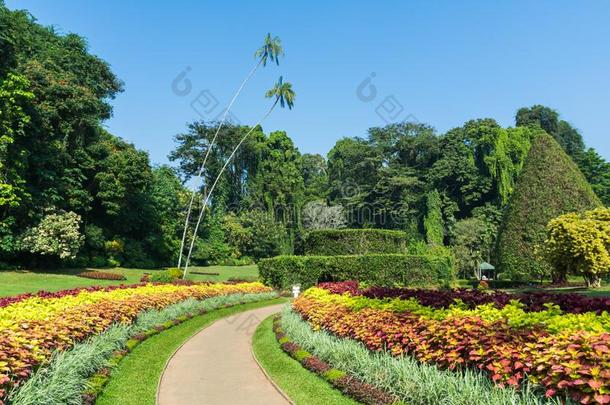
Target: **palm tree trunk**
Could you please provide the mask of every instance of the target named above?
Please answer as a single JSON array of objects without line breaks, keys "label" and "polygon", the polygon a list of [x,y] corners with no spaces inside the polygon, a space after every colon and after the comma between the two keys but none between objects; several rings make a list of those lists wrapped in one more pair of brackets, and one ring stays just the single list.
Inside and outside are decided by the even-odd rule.
[{"label": "palm tree trunk", "polygon": [[241,139],[239,143],[234,148],[221,169],[210,189],[207,193],[202,207],[200,211],[196,225],[194,230],[185,264],[183,275],[183,278],[186,278],[189,264],[198,230],[206,208],[210,198],[220,178],[237,151],[243,143],[254,130],[256,128],[269,116],[276,106],[279,100],[278,96],[269,110],[258,123],[253,126]]},{"label": "palm tree trunk", "polygon": [[[259,59],[259,61],[250,72],[240,86],[225,110],[221,120],[212,140],[205,153],[203,162],[198,171],[196,178],[197,179],[201,178],[204,170],[211,150],[214,145],[218,135],[226,120],[229,111],[235,101],[241,92],[245,85],[253,75],[261,64],[263,59]],[[191,213],[197,191],[196,189],[192,192],[186,216],[179,254],[178,264],[178,268],[181,268],[182,257]]]}]

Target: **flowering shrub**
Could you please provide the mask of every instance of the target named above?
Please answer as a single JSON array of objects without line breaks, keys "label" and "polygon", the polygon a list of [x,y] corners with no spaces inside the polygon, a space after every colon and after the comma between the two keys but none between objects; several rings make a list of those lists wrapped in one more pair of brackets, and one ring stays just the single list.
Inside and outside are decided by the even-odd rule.
[{"label": "flowering shrub", "polygon": [[45,256],[56,256],[62,259],[74,258],[84,242],[84,236],[80,234],[79,229],[81,219],[80,215],[73,212],[62,212],[58,213],[50,213],[44,216],[40,223],[36,226],[27,230],[22,238],[21,244],[24,251]]},{"label": "flowering shrub", "polygon": [[190,298],[201,299],[230,294],[267,292],[271,290],[260,283],[245,283],[236,285],[218,284],[197,284],[188,286],[168,284],[155,285],[151,284],[105,288],[94,288],[55,293],[44,296],[34,295],[26,297],[0,308],[0,405],[9,388],[28,378],[34,367],[49,360],[53,351],[68,349],[78,342],[95,334],[101,333],[114,323],[130,323],[143,311],[151,309],[160,309]]},{"label": "flowering shrub", "polygon": [[456,308],[438,309],[425,306],[412,297],[408,299],[378,299],[346,294],[339,295],[320,288],[311,288],[294,301],[293,308],[316,329],[322,328],[338,336],[357,340],[373,351],[387,350],[394,355],[407,354],[424,363],[431,363],[452,370],[465,367],[477,368],[488,372],[492,380],[501,386],[520,386],[527,375],[528,381],[543,386],[547,396],[567,395],[584,404],[593,403],[610,404],[610,337],[607,311],[598,316],[594,313],[564,314],[557,307],[539,312],[523,312],[516,303],[509,303],[502,310],[488,304],[469,309]]}]

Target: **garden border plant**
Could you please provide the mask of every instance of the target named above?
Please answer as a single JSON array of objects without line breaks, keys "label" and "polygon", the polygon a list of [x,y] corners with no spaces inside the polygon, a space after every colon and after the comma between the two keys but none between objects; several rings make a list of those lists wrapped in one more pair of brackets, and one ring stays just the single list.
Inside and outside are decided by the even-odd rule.
[{"label": "garden border plant", "polygon": [[296,360],[283,350],[278,342],[274,330],[274,323],[275,315],[271,315],[265,319],[258,325],[252,338],[252,353],[259,366],[267,377],[288,400],[292,405],[358,405],[358,402],[344,394],[318,375],[303,367],[301,363]]},{"label": "garden border plant", "polygon": [[321,288],[312,288],[300,295],[293,303],[292,308],[316,330],[322,328],[339,337],[357,340],[372,351],[382,351],[397,357],[408,356],[422,363],[434,364],[441,368],[456,371],[474,369],[483,370],[498,387],[521,387],[531,385],[543,391],[546,397],[569,398],[583,404],[609,404],[610,398],[607,389],[610,378],[610,314],[604,310],[599,316],[594,312],[578,314],[563,314],[556,305],[550,304],[547,309],[536,312],[524,312],[516,302],[499,309],[489,304],[480,305],[471,310],[455,305],[447,309],[436,309],[422,305],[415,299],[375,299],[343,293],[333,293]]},{"label": "garden border plant", "polygon": [[412,405],[426,405],[434,403],[453,405],[465,405],[476,404],[489,405],[504,404],[523,405],[546,404],[560,404],[560,399],[544,398],[526,385],[520,392],[511,388],[499,389],[480,371],[467,369],[458,372],[440,369],[434,365],[421,363],[409,356],[393,356],[385,351],[371,351],[362,344],[352,339],[338,337],[324,330],[314,330],[308,322],[302,319],[299,314],[288,308],[281,313],[280,324],[286,336],[284,342],[290,341],[297,345],[304,351],[310,352],[336,369],[347,370],[364,383],[375,386]]},{"label": "garden border plant", "polygon": [[315,355],[305,350],[297,343],[291,340],[284,332],[281,325],[281,317],[278,315],[274,317],[273,328],[277,341],[283,351],[299,362],[306,369],[318,375],[346,395],[366,405],[384,405],[401,404],[395,396],[384,390],[362,381],[358,378],[351,374],[333,367]]},{"label": "garden border plant", "polygon": [[207,283],[191,284],[148,284],[125,288],[82,290],[76,294],[53,294],[48,298],[33,297],[20,300],[0,309],[0,402],[4,399],[10,391],[23,384],[42,366],[46,365],[56,353],[69,350],[77,344],[102,333],[117,324],[130,325],[143,313],[152,310],[160,310],[189,299],[204,300],[217,296],[271,292],[270,288],[258,283],[230,284],[215,284]]},{"label": "garden border plant", "polygon": [[71,350],[56,352],[48,364],[40,368],[23,384],[11,392],[9,397],[12,404],[71,403],[93,404],[111,377],[112,370],[118,366],[122,359],[147,339],[186,321],[222,308],[228,308],[250,303],[273,303],[278,296],[276,292],[249,294],[234,294],[214,297],[202,300],[188,299],[159,310],[151,310],[141,313],[133,324],[115,324],[102,333],[94,336],[83,342],[76,344]]}]

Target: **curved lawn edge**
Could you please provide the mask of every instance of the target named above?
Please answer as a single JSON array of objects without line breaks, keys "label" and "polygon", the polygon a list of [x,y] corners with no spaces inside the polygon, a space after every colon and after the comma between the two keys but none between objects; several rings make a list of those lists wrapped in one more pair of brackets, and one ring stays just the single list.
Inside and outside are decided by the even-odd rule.
[{"label": "curved lawn edge", "polygon": [[273,315],[264,320],[257,328],[252,338],[252,352],[257,362],[267,376],[281,393],[289,397],[291,402],[297,405],[356,405],[360,403],[344,395],[327,382],[314,373],[306,369],[297,361],[291,357],[282,350],[273,330]]},{"label": "curved lawn edge", "polygon": [[132,404],[148,404],[152,405],[156,403],[158,386],[163,372],[169,360],[180,347],[193,336],[221,318],[248,310],[288,302],[284,297],[270,300],[260,301],[213,310],[203,315],[199,315],[151,337],[145,340],[134,348],[129,354],[125,356],[113,371],[104,389],[96,400],[96,404],[102,404],[113,405],[119,403],[127,405]]}]

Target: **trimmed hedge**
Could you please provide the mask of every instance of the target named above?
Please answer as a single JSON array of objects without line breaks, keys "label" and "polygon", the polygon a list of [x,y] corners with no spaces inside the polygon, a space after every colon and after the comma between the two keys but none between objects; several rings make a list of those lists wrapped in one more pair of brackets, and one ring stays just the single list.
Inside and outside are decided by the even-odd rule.
[{"label": "trimmed hedge", "polygon": [[559,144],[548,134],[543,134],[534,139],[512,196],[498,236],[498,261],[500,273],[514,280],[523,281],[538,280],[552,272],[550,265],[540,260],[536,253],[536,247],[542,244],[547,235],[546,226],[551,219],[569,212],[580,212],[599,207],[601,203],[572,159],[564,152]]},{"label": "trimmed hedge", "polygon": [[259,260],[259,273],[263,282],[275,288],[288,288],[295,284],[300,284],[303,289],[310,287],[322,281],[335,281],[356,280],[376,286],[438,287],[453,285],[454,281],[454,274],[452,261],[450,257],[423,255],[381,254],[363,255],[319,256],[280,256]]},{"label": "trimmed hedge", "polygon": [[320,255],[325,256],[348,255],[354,255],[390,253],[405,253],[407,237],[406,233],[400,231],[379,229],[324,229],[322,230],[312,230],[306,237],[304,247],[306,255]]}]

